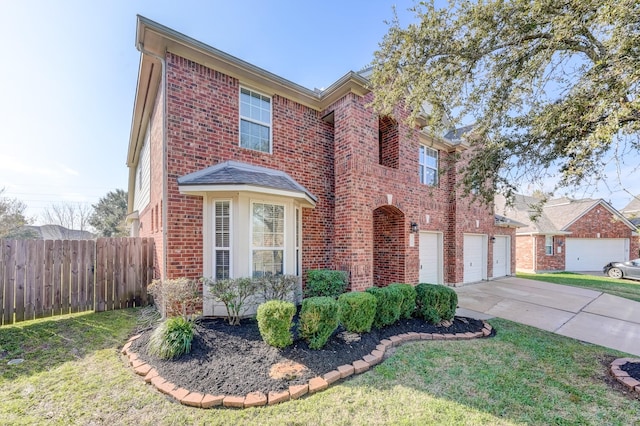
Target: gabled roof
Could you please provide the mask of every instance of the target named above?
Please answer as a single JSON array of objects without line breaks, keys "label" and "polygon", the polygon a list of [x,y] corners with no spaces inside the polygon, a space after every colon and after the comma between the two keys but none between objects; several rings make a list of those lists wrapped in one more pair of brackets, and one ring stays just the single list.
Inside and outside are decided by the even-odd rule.
[{"label": "gabled roof", "polygon": [[621,212],[621,213],[627,217],[632,217],[636,216],[640,217],[640,195],[638,195],[632,199],[629,204],[619,211]]},{"label": "gabled roof", "polygon": [[182,193],[199,193],[213,191],[249,191],[285,195],[306,200],[312,207],[318,199],[306,189],[286,173],[281,171],[234,161],[226,161],[192,173],[177,178],[179,188]]},{"label": "gabled roof", "polygon": [[[570,234],[569,227],[583,216],[597,206],[600,205],[616,216],[632,230],[636,227],[618,211],[605,201],[601,199],[573,199],[565,197],[549,200],[542,206],[541,210],[537,211],[536,206],[540,201],[536,198],[518,194],[514,198],[512,206],[507,207],[505,198],[497,195],[495,207],[497,213],[501,213],[510,218],[522,222],[526,225],[518,230],[517,234],[536,234],[555,235]],[[537,216],[536,221],[531,218]]]},{"label": "gabled roof", "polygon": [[39,239],[50,240],[82,240],[95,238],[94,234],[85,230],[73,230],[60,225],[48,224],[50,225],[32,226],[27,226],[24,228],[31,230],[37,235]]},{"label": "gabled roof", "polygon": [[494,222],[495,226],[502,227],[508,227],[517,228],[526,227],[526,225],[525,224],[509,218],[501,215],[495,214],[494,217]]}]

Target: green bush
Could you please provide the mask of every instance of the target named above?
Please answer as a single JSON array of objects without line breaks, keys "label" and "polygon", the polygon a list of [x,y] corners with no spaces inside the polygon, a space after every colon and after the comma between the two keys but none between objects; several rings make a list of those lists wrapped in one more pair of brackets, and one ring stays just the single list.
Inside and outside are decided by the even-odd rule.
[{"label": "green bush", "polygon": [[388,286],[390,287],[395,287],[399,289],[402,294],[403,298],[401,305],[401,317],[406,319],[411,318],[416,308],[416,291],[413,285],[409,284],[395,283]]},{"label": "green bush", "polygon": [[283,348],[292,344],[293,340],[291,330],[293,317],[296,311],[295,305],[290,302],[278,300],[272,300],[259,305],[256,316],[260,333],[264,341],[269,345],[279,348]]},{"label": "green bush", "polygon": [[340,295],[338,301],[340,308],[340,321],[347,331],[358,333],[370,331],[376,313],[377,301],[374,295],[364,292],[348,292]]},{"label": "green bush", "polygon": [[193,328],[193,324],[182,317],[172,317],[162,322],[153,332],[147,344],[148,352],[162,359],[173,359],[190,352],[194,333]]},{"label": "green bush", "polygon": [[432,323],[436,324],[444,320],[450,321],[454,318],[458,300],[457,295],[453,289],[447,286],[422,283],[416,286],[416,311],[417,315]]},{"label": "green bush", "polygon": [[295,299],[298,288],[299,277],[294,275],[266,274],[258,278],[254,278],[257,285],[257,293],[260,294],[264,301],[275,300],[287,300],[292,297]]},{"label": "green bush", "polygon": [[339,325],[339,305],[337,301],[330,297],[311,297],[303,300],[300,314],[299,327],[300,335],[308,342],[310,349],[320,349],[325,345],[329,338]]},{"label": "green bush", "polygon": [[314,297],[323,296],[336,298],[345,291],[347,284],[347,275],[345,271],[328,270],[321,269],[317,270],[309,270],[307,273],[307,278],[305,292],[305,297]]},{"label": "green bush", "polygon": [[208,286],[211,296],[217,301],[224,303],[227,313],[227,319],[230,325],[240,325],[241,316],[248,307],[247,304],[254,299],[253,297],[259,289],[257,280],[251,278],[243,277],[239,278],[215,280],[207,278],[202,278],[203,285]]},{"label": "green bush", "polygon": [[378,328],[393,324],[399,320],[401,312],[402,298],[402,291],[396,287],[384,287],[380,288],[376,287],[371,287],[365,291],[376,297],[377,306],[373,325]]}]

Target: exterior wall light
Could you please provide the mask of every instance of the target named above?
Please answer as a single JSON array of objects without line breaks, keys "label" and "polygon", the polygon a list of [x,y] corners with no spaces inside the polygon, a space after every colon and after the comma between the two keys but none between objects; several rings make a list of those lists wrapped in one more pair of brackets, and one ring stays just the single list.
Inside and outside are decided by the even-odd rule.
[{"label": "exterior wall light", "polygon": [[411,222],[410,224],[410,228],[412,233],[417,233],[419,230],[418,224],[415,222]]}]

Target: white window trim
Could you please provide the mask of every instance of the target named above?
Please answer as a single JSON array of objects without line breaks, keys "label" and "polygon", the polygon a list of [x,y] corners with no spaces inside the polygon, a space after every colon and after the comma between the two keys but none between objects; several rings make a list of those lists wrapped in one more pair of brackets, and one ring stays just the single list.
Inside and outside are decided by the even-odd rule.
[{"label": "white window trim", "polygon": [[[545,235],[545,255],[550,256],[554,254],[554,238],[553,236]],[[551,243],[549,246],[547,243],[547,239],[551,238]],[[549,253],[547,249],[549,247],[551,247],[551,249]]]},{"label": "white window trim", "polygon": [[[420,173],[420,169],[428,169],[436,171],[434,175],[435,177],[435,181],[433,184],[431,183],[424,182],[424,180],[420,178],[420,183],[426,185],[436,187],[439,185],[439,150],[421,144],[419,150],[418,154],[419,160],[419,175]],[[436,156],[436,168],[431,167],[426,164],[420,163],[420,148],[425,148],[425,154],[427,150],[435,151]],[[426,173],[423,173],[423,176],[426,176]]]},{"label": "white window trim", "polygon": [[[216,253],[217,249],[229,249],[229,278],[234,278],[233,243],[234,236],[233,209],[233,200],[224,198],[213,198],[211,206],[211,213],[212,229],[211,236],[212,240],[211,247],[212,251],[211,256],[212,272],[211,270],[212,279],[216,279],[217,264],[216,261]],[[218,247],[216,244],[216,202],[229,202],[229,247]]]},{"label": "white window trim", "polygon": [[282,268],[283,274],[286,274],[287,268],[287,235],[288,237],[287,228],[288,221],[287,218],[287,204],[285,203],[266,200],[260,200],[256,199],[250,201],[249,217],[250,221],[249,236],[248,246],[249,272],[251,278],[254,274],[253,263],[253,254],[254,250],[278,250],[280,247],[253,247],[253,213],[255,204],[264,204],[282,206],[283,208],[283,218],[284,222],[283,231],[283,241],[284,245],[282,246],[283,256],[283,263]]},{"label": "white window trim", "polygon": [[[273,150],[273,97],[261,92],[245,86],[240,86],[238,93],[238,111],[239,115],[238,130],[238,143],[240,148],[246,149],[257,152],[272,154]],[[241,112],[242,88],[256,94],[269,98],[270,118],[270,122],[268,123],[253,119],[249,117],[244,117]],[[241,124],[243,120],[253,123],[269,127],[269,151],[262,151],[242,146]]]}]

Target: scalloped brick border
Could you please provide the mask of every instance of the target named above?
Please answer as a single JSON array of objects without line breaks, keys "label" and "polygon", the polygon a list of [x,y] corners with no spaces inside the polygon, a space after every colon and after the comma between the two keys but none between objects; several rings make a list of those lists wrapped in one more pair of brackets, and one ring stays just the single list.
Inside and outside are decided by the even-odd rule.
[{"label": "scalloped brick border", "polygon": [[628,363],[640,363],[640,359],[628,358],[619,358],[610,363],[610,368],[611,372],[616,379],[627,387],[632,391],[640,393],[640,381],[637,380],[629,376],[627,372],[624,371],[619,367]]},{"label": "scalloped brick border", "polygon": [[[161,377],[155,368],[137,357],[139,356],[130,350],[132,342],[140,337],[140,334],[131,337],[123,347],[121,353],[128,357],[129,364],[136,374],[144,377],[145,382],[155,387],[159,392],[171,396],[183,405],[201,408],[210,408],[220,406],[238,408],[245,408],[278,404],[284,402],[297,399],[307,394],[313,394],[324,390],[334,383],[355,374],[363,373],[382,361],[387,349],[412,341],[425,340],[466,340],[490,336],[493,330],[491,325],[483,320],[483,330],[476,332],[442,334],[421,333],[411,332],[398,335],[382,340],[371,353],[356,361],[351,364],[342,365],[324,375],[315,377],[309,380],[307,384],[290,386],[288,390],[265,394],[261,392],[252,392],[246,395],[214,395],[191,392],[168,381]],[[616,368],[630,379],[618,366],[625,363],[616,364]],[[638,392],[640,382],[636,382],[635,387]],[[616,360],[612,365],[612,373],[614,369],[613,364],[620,360]]]}]

